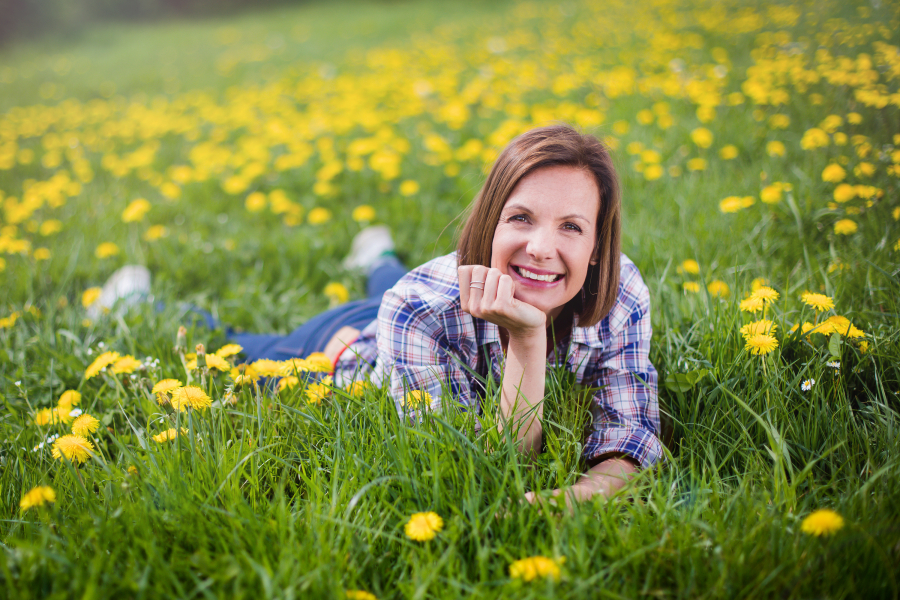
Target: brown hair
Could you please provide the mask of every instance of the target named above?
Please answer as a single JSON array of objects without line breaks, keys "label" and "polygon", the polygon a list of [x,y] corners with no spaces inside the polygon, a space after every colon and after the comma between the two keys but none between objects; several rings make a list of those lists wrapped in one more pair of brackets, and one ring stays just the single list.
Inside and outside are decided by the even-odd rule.
[{"label": "brown hair", "polygon": [[490,267],[493,238],[503,207],[521,179],[539,169],[552,166],[569,166],[590,171],[594,178],[600,195],[596,245],[593,260],[597,261],[595,265],[589,265],[582,294],[577,295],[569,304],[579,315],[578,327],[593,326],[609,313],[615,302],[618,292],[620,261],[620,190],[617,175],[610,155],[605,145],[592,135],[584,135],[567,125],[556,125],[533,129],[521,135],[508,144],[494,164],[483,187],[477,195],[461,232],[457,249],[459,266],[480,265]]}]

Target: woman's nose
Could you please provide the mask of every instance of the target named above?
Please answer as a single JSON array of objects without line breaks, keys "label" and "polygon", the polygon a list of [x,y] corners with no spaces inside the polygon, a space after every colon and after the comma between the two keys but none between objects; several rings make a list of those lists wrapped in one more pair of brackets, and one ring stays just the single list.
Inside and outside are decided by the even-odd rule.
[{"label": "woman's nose", "polygon": [[526,248],[527,253],[536,260],[545,260],[553,257],[555,250],[554,237],[553,233],[542,229],[536,229],[531,235]]}]

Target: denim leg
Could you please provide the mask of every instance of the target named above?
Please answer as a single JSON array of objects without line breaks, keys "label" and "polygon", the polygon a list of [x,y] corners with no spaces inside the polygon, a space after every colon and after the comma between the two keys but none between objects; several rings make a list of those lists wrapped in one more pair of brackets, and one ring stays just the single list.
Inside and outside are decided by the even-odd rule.
[{"label": "denim leg", "polygon": [[396,256],[391,255],[385,257],[377,262],[369,272],[367,287],[367,294],[368,298],[376,298],[380,299],[386,291],[395,285],[398,280],[406,274],[408,270],[399,260]]}]

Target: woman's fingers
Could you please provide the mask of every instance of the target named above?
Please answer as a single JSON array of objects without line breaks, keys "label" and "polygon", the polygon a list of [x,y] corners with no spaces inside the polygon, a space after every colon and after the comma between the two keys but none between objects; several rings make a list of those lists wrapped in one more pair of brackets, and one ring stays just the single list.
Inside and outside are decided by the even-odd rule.
[{"label": "woman's fingers", "polygon": [[468,289],[469,298],[467,304],[469,313],[476,317],[480,317],[482,313],[481,309],[488,269],[480,265],[475,265],[472,269]]},{"label": "woman's fingers", "polygon": [[472,265],[458,267],[459,285],[461,307],[464,312],[469,312],[469,302],[471,274],[473,267]]},{"label": "woman's fingers", "polygon": [[501,272],[497,269],[493,268],[486,272],[484,291],[482,296],[481,307],[482,312],[493,313],[497,312],[502,307],[498,306],[497,300],[498,298],[497,293],[499,281],[501,277]]}]

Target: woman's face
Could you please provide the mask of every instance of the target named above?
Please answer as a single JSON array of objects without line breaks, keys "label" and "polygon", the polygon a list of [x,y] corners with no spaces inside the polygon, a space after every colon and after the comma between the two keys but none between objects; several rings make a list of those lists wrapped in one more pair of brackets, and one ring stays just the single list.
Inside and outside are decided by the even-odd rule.
[{"label": "woman's face", "polygon": [[515,283],[515,298],[539,308],[551,318],[558,316],[565,304],[579,293],[583,285],[596,244],[597,217],[599,210],[599,191],[590,171],[567,166],[554,166],[538,170],[521,179],[505,203],[493,237],[491,266],[510,276]]}]

